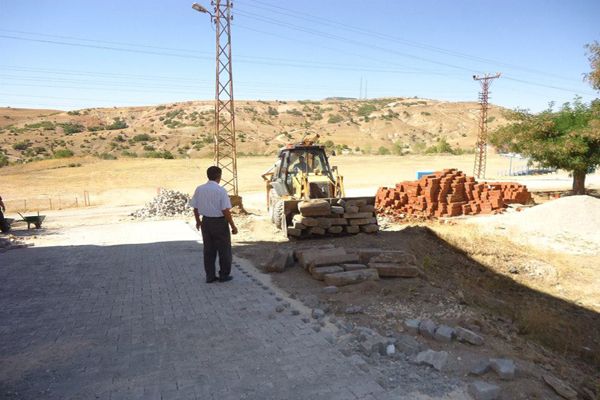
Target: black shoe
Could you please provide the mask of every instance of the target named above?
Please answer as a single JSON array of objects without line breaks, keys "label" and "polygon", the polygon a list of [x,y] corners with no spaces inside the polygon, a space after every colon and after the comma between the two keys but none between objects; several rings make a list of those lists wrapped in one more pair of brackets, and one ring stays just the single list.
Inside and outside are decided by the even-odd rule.
[{"label": "black shoe", "polygon": [[206,281],[207,284],[216,282],[218,280],[215,276],[215,278],[207,278]]},{"label": "black shoe", "polygon": [[221,277],[219,278],[219,282],[225,282],[230,281],[234,278],[233,277],[229,275],[227,276]]}]

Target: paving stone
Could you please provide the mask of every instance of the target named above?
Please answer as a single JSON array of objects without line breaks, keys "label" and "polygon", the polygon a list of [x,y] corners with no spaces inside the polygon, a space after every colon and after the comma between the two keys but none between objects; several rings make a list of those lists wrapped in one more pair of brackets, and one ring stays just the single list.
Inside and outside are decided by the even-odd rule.
[{"label": "paving stone", "polygon": [[298,211],[304,216],[312,217],[319,216],[327,216],[331,214],[331,207],[330,203],[326,200],[320,199],[312,199],[308,200],[302,201],[298,203]]},{"label": "paving stone", "polygon": [[366,212],[362,213],[360,212],[357,212],[353,213],[345,213],[343,216],[344,218],[349,219],[369,219],[373,217],[373,213],[371,212]]},{"label": "paving stone", "polygon": [[374,217],[371,218],[349,219],[348,222],[350,226],[359,226],[363,225],[376,224],[378,220]]},{"label": "paving stone", "polygon": [[332,266],[312,267],[311,269],[311,273],[312,277],[318,280],[324,280],[325,276],[325,275],[338,272],[342,272],[345,270],[340,266],[334,265]]},{"label": "paving stone", "polygon": [[414,355],[424,350],[425,350],[425,346],[419,342],[413,337],[405,334],[401,334],[396,336],[395,345],[397,350],[407,355]]},{"label": "paving stone", "polygon": [[477,376],[479,376],[483,375],[489,371],[490,371],[491,367],[489,359],[483,359],[478,361],[477,361],[470,370],[469,374]]},{"label": "paving stone", "polygon": [[468,393],[476,400],[495,400],[499,398],[500,392],[500,387],[483,381],[476,381],[469,384],[468,389]]},{"label": "paving stone", "polygon": [[427,338],[434,339],[435,331],[437,329],[437,325],[433,321],[429,319],[425,319],[420,322],[419,327],[419,333],[423,336]]},{"label": "paving stone", "polygon": [[321,255],[317,257],[313,257],[309,265],[309,272],[312,272],[313,269],[318,267],[332,265],[337,265],[345,263],[352,263],[358,261],[359,257],[355,254],[335,254],[331,255]]},{"label": "paving stone", "polygon": [[467,343],[478,346],[483,345],[484,341],[483,337],[479,335],[472,331],[462,327],[455,327],[455,334],[458,341]]},{"label": "paving stone", "polygon": [[359,348],[362,353],[368,356],[370,356],[375,353],[380,354],[382,353],[385,354],[385,349],[387,344],[387,340],[383,337],[377,334],[373,334],[365,337],[359,344]]},{"label": "paving stone", "polygon": [[360,226],[360,230],[365,233],[374,233],[378,232],[380,228],[379,227],[377,224],[373,223],[372,224],[364,225]]},{"label": "paving stone", "polygon": [[418,276],[422,273],[420,269],[414,265],[389,263],[370,262],[368,265],[369,267],[377,270],[380,277],[390,277],[413,278]]},{"label": "paving stone", "polygon": [[424,364],[432,366],[436,370],[440,371],[446,366],[448,359],[448,352],[444,351],[425,350],[417,354],[415,361],[420,364]]},{"label": "paving stone", "polygon": [[323,293],[328,294],[334,294],[338,292],[339,291],[338,287],[334,286],[327,286],[322,289],[322,291]]},{"label": "paving stone", "polygon": [[353,271],[362,269],[366,269],[368,267],[364,264],[351,264],[346,263],[339,265],[346,271]]},{"label": "paving stone", "polygon": [[358,226],[349,225],[344,227],[344,231],[350,234],[354,234],[360,232],[360,227]]},{"label": "paving stone", "polygon": [[331,213],[334,214],[343,214],[345,211],[343,207],[339,206],[331,206]]},{"label": "paving stone", "polygon": [[363,307],[361,306],[352,306],[348,307],[343,311],[347,314],[358,314],[363,312]]},{"label": "paving stone", "polygon": [[349,271],[330,274],[325,276],[324,280],[327,285],[342,286],[359,283],[364,281],[371,280],[375,280],[379,279],[378,275],[376,270],[372,269],[365,269],[363,270]]},{"label": "paving stone", "polygon": [[369,260],[370,262],[379,263],[393,263],[402,264],[417,265],[416,257],[412,254],[402,251],[384,251],[378,250],[376,255],[375,253]]},{"label": "paving stone", "polygon": [[499,359],[493,358],[489,360],[491,368],[495,371],[502,380],[510,380],[514,379],[515,375],[515,371],[516,369],[514,361],[510,359]]},{"label": "paving stone", "polygon": [[297,227],[287,227],[286,230],[287,236],[292,237],[301,237],[303,232],[303,230]]},{"label": "paving stone", "polygon": [[316,319],[320,319],[324,317],[325,316],[325,312],[321,309],[315,308],[317,309],[313,309],[311,314],[312,318]]},{"label": "paving stone", "polygon": [[343,227],[341,226],[332,226],[327,229],[327,231],[328,233],[333,234],[338,234],[342,232],[343,231]]},{"label": "paving stone", "polygon": [[297,258],[299,263],[302,267],[306,269],[312,263],[314,259],[323,256],[334,256],[339,255],[339,256],[347,254],[345,248],[331,248],[333,247],[321,248],[316,247],[314,248],[308,248],[303,250],[299,250],[295,252]]},{"label": "paving stone", "polygon": [[437,328],[434,335],[434,339],[441,342],[451,342],[454,336],[454,330],[453,328],[446,325],[441,325],[437,327]]},{"label": "paving stone", "polygon": [[318,226],[319,223],[317,218],[306,217],[299,214],[293,216],[292,222],[294,223],[294,228],[295,226],[296,228],[295,224],[299,224],[305,227],[313,227]]},{"label": "paving stone", "polygon": [[318,226],[317,227],[313,227],[309,228],[308,233],[311,235],[320,235],[318,236],[324,235],[326,231],[325,229]]},{"label": "paving stone", "polygon": [[558,394],[562,397],[568,400],[577,400],[577,392],[570,386],[561,380],[551,375],[542,375],[543,380]]},{"label": "paving stone", "polygon": [[407,332],[411,334],[418,334],[419,332],[419,326],[422,320],[418,319],[406,319],[404,322],[404,327]]}]

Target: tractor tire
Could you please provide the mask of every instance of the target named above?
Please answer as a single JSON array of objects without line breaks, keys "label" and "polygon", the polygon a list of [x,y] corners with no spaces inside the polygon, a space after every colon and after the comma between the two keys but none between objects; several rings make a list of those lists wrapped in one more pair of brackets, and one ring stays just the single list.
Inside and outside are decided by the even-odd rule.
[{"label": "tractor tire", "polygon": [[279,199],[275,203],[273,207],[272,218],[273,216],[273,222],[280,230],[284,230],[284,226],[287,234],[287,226],[286,219],[284,213],[284,201]]}]

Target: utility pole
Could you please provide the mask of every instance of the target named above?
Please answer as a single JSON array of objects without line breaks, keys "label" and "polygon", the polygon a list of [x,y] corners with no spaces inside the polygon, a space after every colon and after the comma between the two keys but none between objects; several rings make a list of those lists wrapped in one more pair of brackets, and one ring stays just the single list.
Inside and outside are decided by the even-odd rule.
[{"label": "utility pole", "polygon": [[231,0],[212,0],[211,4],[214,10],[214,14],[209,12],[203,7],[195,3],[191,6],[196,10],[210,15],[215,25],[216,37],[216,81],[214,117],[215,121],[214,142],[214,160],[216,165],[221,168],[223,172],[221,182],[222,186],[226,189],[231,199],[233,206],[241,206],[241,198],[238,194],[237,163],[235,128],[235,110],[234,103],[231,46],[231,22],[233,18],[231,12],[232,4]]},{"label": "utility pole", "polygon": [[489,94],[489,87],[493,79],[499,78],[502,74],[498,73],[494,75],[487,74],[482,77],[473,74],[473,79],[481,82],[481,92],[479,93],[480,109],[479,130],[476,145],[474,169],[473,176],[479,179],[485,178],[487,155],[487,118]]}]

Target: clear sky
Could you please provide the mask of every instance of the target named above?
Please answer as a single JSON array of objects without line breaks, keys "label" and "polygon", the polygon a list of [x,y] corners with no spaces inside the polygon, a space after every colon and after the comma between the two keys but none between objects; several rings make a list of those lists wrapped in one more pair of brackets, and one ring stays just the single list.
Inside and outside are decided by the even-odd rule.
[{"label": "clear sky", "polygon": [[[600,96],[581,77],[590,68],[583,45],[600,39],[600,0],[520,0],[498,1],[472,0],[415,0],[411,1],[359,0],[236,0],[233,9],[232,39],[235,99],[320,99],[333,96],[356,97],[418,97],[455,101],[477,101],[479,85],[471,75],[500,72],[504,75],[491,86],[491,102],[506,107],[520,107],[540,111],[551,101],[561,104],[579,94],[586,101]],[[145,105],[190,100],[210,100],[214,98],[215,35],[207,15],[193,11],[190,0],[114,0],[92,1],[70,0],[0,0],[0,106],[70,109],[90,107]],[[206,6],[210,8],[209,0],[198,0]]]}]

